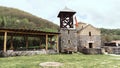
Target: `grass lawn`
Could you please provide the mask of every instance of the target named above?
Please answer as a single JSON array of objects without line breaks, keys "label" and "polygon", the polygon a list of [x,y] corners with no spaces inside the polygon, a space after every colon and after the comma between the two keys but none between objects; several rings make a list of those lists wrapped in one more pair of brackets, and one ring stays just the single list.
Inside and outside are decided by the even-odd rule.
[{"label": "grass lawn", "polygon": [[42,55],[26,56],[10,57],[4,58],[0,58],[0,68],[42,68],[39,65],[39,63],[44,62],[54,61],[63,63],[63,66],[59,67],[62,68],[120,68],[120,56],[116,56],[102,55],[91,55],[75,54],[68,55],[64,54],[59,54],[55,55]]}]

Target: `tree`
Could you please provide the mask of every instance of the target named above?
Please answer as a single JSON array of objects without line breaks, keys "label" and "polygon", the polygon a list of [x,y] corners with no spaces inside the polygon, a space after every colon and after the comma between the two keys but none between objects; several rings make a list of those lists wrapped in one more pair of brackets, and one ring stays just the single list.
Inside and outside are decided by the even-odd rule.
[{"label": "tree", "polygon": [[5,16],[3,16],[0,24],[0,27],[5,28],[7,23],[6,20]]}]

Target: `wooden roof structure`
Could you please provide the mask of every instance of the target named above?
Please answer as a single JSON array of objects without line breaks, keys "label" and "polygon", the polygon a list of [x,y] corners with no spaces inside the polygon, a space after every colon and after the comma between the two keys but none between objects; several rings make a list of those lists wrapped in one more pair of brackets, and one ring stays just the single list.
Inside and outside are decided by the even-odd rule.
[{"label": "wooden roof structure", "polygon": [[[20,29],[12,29],[4,28],[0,28],[0,35],[3,36],[4,36],[4,45],[3,52],[6,52],[6,49],[7,45],[6,47],[7,41],[7,36],[12,36],[10,37],[15,36],[23,36],[30,37],[30,36],[34,37],[44,35],[46,38],[46,51],[48,48],[48,38],[49,34],[51,36],[56,36],[57,42],[56,49],[57,47],[57,53],[59,50],[58,46],[59,48],[58,44],[58,40],[59,42],[58,37],[60,33],[56,32],[48,32],[36,30]],[[28,46],[28,44],[26,41],[26,46]],[[11,46],[13,46],[12,44]]]},{"label": "wooden roof structure", "polygon": [[73,13],[77,12],[67,7],[64,8],[64,9],[59,12],[75,12]]},{"label": "wooden roof structure", "polygon": [[11,35],[16,36],[16,35],[19,36],[26,35],[31,36],[35,36],[44,35],[49,34],[47,35],[52,35],[61,34],[57,32],[47,32],[38,30],[34,30],[22,29],[12,29],[4,28],[0,28],[0,35],[4,35],[4,32],[7,32],[8,34],[8,36],[13,36]]},{"label": "wooden roof structure", "polygon": [[57,17],[59,17],[63,14],[69,13],[69,15],[72,15],[76,13],[75,11],[66,7],[64,9],[60,11]]}]

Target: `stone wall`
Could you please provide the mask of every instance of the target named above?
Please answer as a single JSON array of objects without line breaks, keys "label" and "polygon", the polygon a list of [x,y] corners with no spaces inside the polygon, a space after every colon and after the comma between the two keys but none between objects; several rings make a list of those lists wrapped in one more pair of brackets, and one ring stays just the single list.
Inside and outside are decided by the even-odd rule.
[{"label": "stone wall", "polygon": [[96,28],[91,25],[87,25],[86,27],[78,31],[78,34],[81,35],[89,35],[89,32],[91,32],[91,35],[101,35],[100,31],[101,32],[100,30]]},{"label": "stone wall", "polygon": [[60,44],[61,52],[68,51],[66,50],[71,51],[77,51],[77,34],[75,29],[68,29],[62,28],[64,29],[60,29],[60,34],[61,32],[60,39]]},{"label": "stone wall", "polygon": [[83,28],[88,25],[85,23],[79,22],[78,25],[79,26],[75,28],[78,30]]},{"label": "stone wall", "polygon": [[109,46],[105,46],[103,47],[106,53],[107,52],[109,54],[119,54],[120,56],[120,47],[118,47],[112,46],[114,47]]},{"label": "stone wall", "polygon": [[99,35],[94,35],[90,36],[86,35],[82,35],[78,36],[78,47],[84,47],[89,48],[89,43],[92,43],[94,49],[95,48],[100,48],[101,46],[101,36]]},{"label": "stone wall", "polygon": [[102,49],[100,48],[83,48],[79,49],[79,53],[80,52],[84,54],[103,54]]},{"label": "stone wall", "polygon": [[4,57],[13,56],[28,56],[32,55],[45,54],[53,54],[58,53],[54,50],[47,50],[47,51],[44,49],[40,49],[42,50],[37,50],[33,51],[35,50],[31,51],[17,51],[9,50],[6,52],[2,52],[1,50],[0,55],[0,57]]}]

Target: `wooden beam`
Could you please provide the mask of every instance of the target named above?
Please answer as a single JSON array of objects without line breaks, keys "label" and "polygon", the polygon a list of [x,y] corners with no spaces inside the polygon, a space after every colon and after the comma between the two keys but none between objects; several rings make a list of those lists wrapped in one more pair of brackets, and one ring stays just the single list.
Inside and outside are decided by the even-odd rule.
[{"label": "wooden beam", "polygon": [[46,52],[48,49],[48,35],[46,33]]},{"label": "wooden beam", "polygon": [[13,36],[11,36],[10,45],[10,49],[13,50],[14,49],[13,44]]},{"label": "wooden beam", "polygon": [[23,31],[16,31],[12,30],[14,31],[4,30],[0,30],[0,32],[6,32],[16,34],[26,34],[39,35],[47,35],[45,34],[51,35],[55,35],[60,33],[53,33],[51,32],[52,33],[48,33],[36,32],[33,31],[29,32],[25,31],[27,32]]},{"label": "wooden beam", "polygon": [[56,36],[56,45],[57,51],[59,54],[59,38],[57,34]]},{"label": "wooden beam", "polygon": [[4,35],[4,50],[2,51],[6,52],[6,48],[7,40],[7,32],[5,32]]}]

